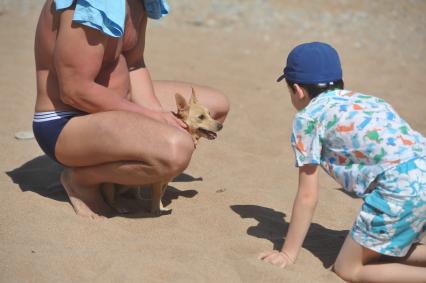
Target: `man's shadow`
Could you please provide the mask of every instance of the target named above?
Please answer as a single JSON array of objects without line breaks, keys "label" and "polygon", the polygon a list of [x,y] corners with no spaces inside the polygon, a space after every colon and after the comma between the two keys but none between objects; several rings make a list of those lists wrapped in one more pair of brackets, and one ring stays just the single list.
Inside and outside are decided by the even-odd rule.
[{"label": "man's shadow", "polygon": [[[247,234],[255,237],[270,240],[273,244],[273,249],[279,250],[283,247],[284,239],[287,233],[289,225],[285,220],[286,214],[265,207],[254,205],[232,205],[231,209],[243,218],[253,218],[259,222],[256,226],[249,227],[247,230]],[[321,260],[325,268],[330,268],[334,263],[345,238],[348,233],[348,230],[342,230],[338,231],[329,229],[319,224],[312,223],[304,242],[303,247],[310,251],[314,255]]]},{"label": "man's shadow", "polygon": [[[12,180],[16,184],[18,184],[22,192],[31,191],[48,198],[63,202],[70,201],[60,181],[60,175],[63,170],[63,166],[53,161],[45,155],[42,155],[31,160],[20,166],[20,167],[7,172],[6,173]],[[174,199],[178,199],[179,197],[192,198],[198,193],[196,190],[186,190],[182,191],[174,187],[169,186],[163,198],[163,205],[166,206],[170,204]],[[173,180],[173,182],[183,182],[202,181],[201,177],[195,178],[187,174],[183,173]],[[145,216],[150,214],[139,214]]]}]

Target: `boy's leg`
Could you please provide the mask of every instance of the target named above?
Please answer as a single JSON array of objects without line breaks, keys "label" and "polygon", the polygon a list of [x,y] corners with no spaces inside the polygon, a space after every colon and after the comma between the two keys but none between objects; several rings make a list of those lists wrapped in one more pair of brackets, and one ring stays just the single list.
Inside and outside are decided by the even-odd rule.
[{"label": "boy's leg", "polygon": [[[387,263],[381,262],[381,254],[368,249],[355,242],[350,235],[348,235],[343,245],[335,263],[334,270],[343,280],[350,282],[384,282],[382,283],[402,282],[406,283],[413,282],[426,282],[426,268],[416,266],[412,266],[401,263]],[[412,255],[417,254],[413,252]]]},{"label": "boy's leg", "polygon": [[389,262],[395,262],[409,265],[422,267],[426,267],[426,245],[420,244],[416,244],[412,246],[410,250],[405,257],[400,257],[402,258],[396,257],[384,256],[382,261]]},{"label": "boy's leg", "polygon": [[426,162],[424,158],[414,158],[386,171],[377,177],[374,190],[364,197],[364,201],[359,214],[352,228],[351,234],[347,238],[337,259],[335,267],[336,273],[344,279],[353,282],[426,282],[426,268],[423,267],[426,260],[424,253],[424,246],[414,244],[421,239],[426,223],[426,193],[424,189],[426,185]]},{"label": "boy's leg", "polygon": [[126,185],[141,185],[171,178],[182,172],[188,164],[192,154],[194,146],[191,137],[184,132],[135,113],[116,111],[105,112],[76,117],[70,120],[64,128],[59,137],[56,146],[56,156],[59,161],[68,167],[61,176],[61,180],[70,198],[72,204],[77,213],[81,215],[96,218],[98,213],[102,213],[106,207],[99,190],[102,183],[118,183]]},{"label": "boy's leg", "polygon": [[223,123],[229,111],[229,100],[220,92],[211,88],[190,83],[170,81],[153,81],[155,93],[164,109],[167,110],[176,112],[175,93],[179,93],[184,96],[186,100],[190,99],[192,91],[191,89],[193,86],[200,103],[207,108],[214,119],[222,123]]}]

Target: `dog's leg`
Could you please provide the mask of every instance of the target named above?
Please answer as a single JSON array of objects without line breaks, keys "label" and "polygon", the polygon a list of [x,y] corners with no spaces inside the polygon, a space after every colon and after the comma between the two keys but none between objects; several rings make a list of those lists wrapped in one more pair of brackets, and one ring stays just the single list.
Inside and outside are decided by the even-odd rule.
[{"label": "dog's leg", "polygon": [[156,214],[160,214],[161,210],[161,206],[162,188],[162,184],[161,182],[157,182],[152,185],[152,190],[151,209],[151,213]]},{"label": "dog's leg", "polygon": [[120,187],[121,186],[117,186],[112,183],[105,183],[101,185],[101,190],[105,200],[107,203],[109,205],[119,213],[123,214],[128,213],[130,212],[128,208],[121,202],[119,200],[119,195],[124,192]]},{"label": "dog's leg", "polygon": [[168,183],[162,182],[157,182],[152,185],[152,192],[151,209],[151,213],[156,214],[161,214],[161,212],[166,212],[171,210],[164,209],[164,208],[161,201]]},{"label": "dog's leg", "polygon": [[[168,182],[164,182],[160,185],[162,186],[161,191],[161,199],[162,199],[168,186]],[[167,211],[165,212],[172,210],[170,209],[164,209],[162,202],[160,200],[160,210],[163,211]]]},{"label": "dog's leg", "polygon": [[107,204],[113,207],[113,206],[115,202],[115,188],[113,183],[105,183],[101,184],[101,191],[104,198]]}]

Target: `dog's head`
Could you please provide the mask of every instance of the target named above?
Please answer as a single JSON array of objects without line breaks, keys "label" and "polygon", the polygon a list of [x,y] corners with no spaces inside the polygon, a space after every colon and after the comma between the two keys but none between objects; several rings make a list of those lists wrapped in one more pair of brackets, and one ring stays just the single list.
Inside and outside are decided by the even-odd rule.
[{"label": "dog's head", "polygon": [[192,89],[192,94],[190,99],[188,103],[183,96],[177,93],[176,92],[175,96],[177,107],[177,115],[188,127],[188,131],[194,138],[198,139],[202,137],[212,140],[218,137],[216,133],[222,129],[222,124],[214,120],[210,115],[209,111],[203,106],[199,103],[196,95],[194,89]]}]

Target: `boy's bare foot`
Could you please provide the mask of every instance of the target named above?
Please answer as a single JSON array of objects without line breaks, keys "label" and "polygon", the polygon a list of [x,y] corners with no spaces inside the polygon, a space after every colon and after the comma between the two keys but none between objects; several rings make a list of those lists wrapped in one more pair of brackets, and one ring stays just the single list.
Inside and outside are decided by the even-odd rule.
[{"label": "boy's bare foot", "polygon": [[103,198],[98,187],[83,187],[75,181],[72,177],[72,169],[65,169],[61,174],[60,180],[68,195],[71,203],[77,215],[93,219],[103,219],[105,218],[104,214],[108,213],[110,209],[103,199]]}]

